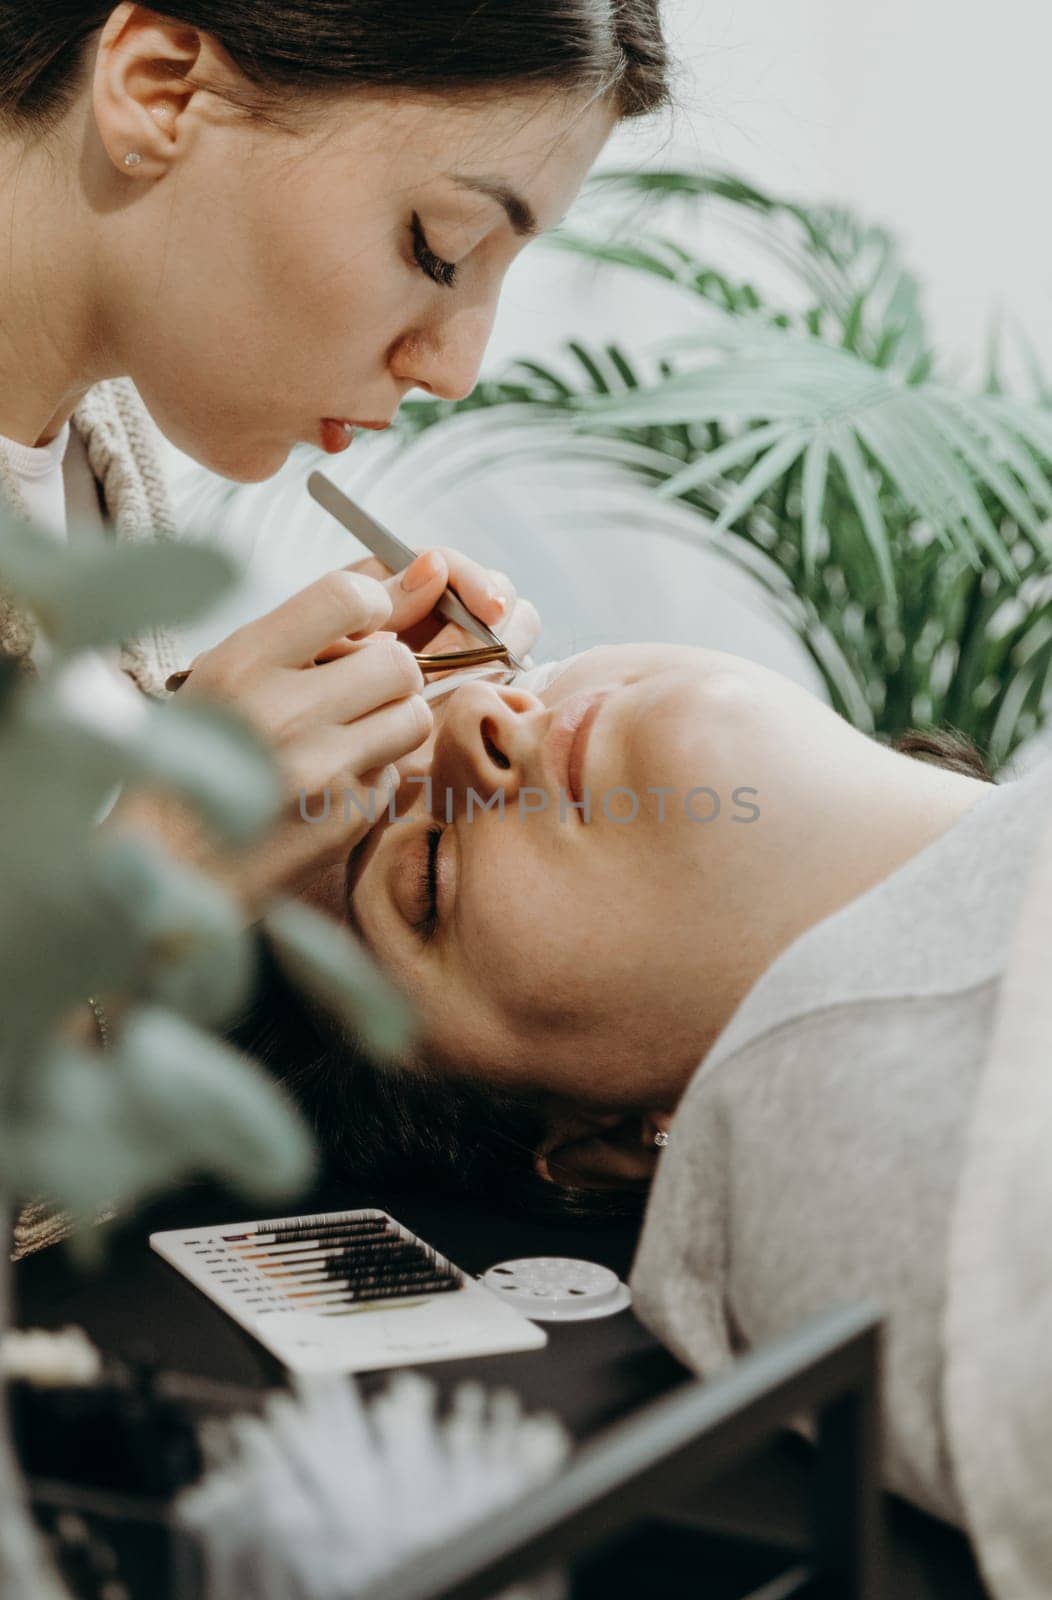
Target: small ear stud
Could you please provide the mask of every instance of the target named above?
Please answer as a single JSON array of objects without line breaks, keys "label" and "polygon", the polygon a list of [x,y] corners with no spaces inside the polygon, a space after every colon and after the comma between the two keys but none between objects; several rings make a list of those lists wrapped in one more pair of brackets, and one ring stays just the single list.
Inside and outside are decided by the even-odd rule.
[{"label": "small ear stud", "polygon": [[658,1148],[666,1148],[669,1144],[669,1133],[663,1130],[659,1130],[654,1134],[653,1143]]},{"label": "small ear stud", "polygon": [[141,154],[135,151],[130,151],[124,155],[123,162],[126,167],[134,167],[139,165],[142,159]]}]

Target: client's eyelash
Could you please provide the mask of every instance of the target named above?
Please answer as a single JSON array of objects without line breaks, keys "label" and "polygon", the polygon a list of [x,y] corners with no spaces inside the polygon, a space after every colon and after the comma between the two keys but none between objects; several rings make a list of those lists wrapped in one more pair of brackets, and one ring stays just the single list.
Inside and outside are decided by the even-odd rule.
[{"label": "client's eyelash", "polygon": [[437,853],[443,830],[442,825],[434,824],[427,831],[427,852],[423,869],[419,876],[417,888],[417,901],[421,911],[413,923],[414,932],[425,942],[432,938],[437,929],[438,918],[437,899]]},{"label": "client's eyelash", "polygon": [[415,258],[422,271],[435,282],[444,287],[451,288],[455,285],[457,273],[456,266],[435,255],[429,247],[419,216],[414,212],[412,216],[411,225]]}]

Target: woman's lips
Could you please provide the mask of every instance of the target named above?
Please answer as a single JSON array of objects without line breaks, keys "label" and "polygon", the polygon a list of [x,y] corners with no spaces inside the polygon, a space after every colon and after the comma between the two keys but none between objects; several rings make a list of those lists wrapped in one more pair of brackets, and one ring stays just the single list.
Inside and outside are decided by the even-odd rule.
[{"label": "woman's lips", "polygon": [[[545,750],[554,788],[563,790],[569,799],[579,804],[585,797],[585,762],[589,737],[602,703],[611,692],[610,688],[583,691],[569,697],[556,708],[545,742]],[[584,813],[578,812],[579,819],[584,820]]]},{"label": "woman's lips", "polygon": [[354,437],[354,426],[339,419],[325,418],[321,420],[319,431],[322,448],[328,453],[338,453],[349,447]]},{"label": "woman's lips", "polygon": [[353,440],[355,432],[360,429],[375,431],[382,431],[390,426],[389,422],[326,417],[321,419],[319,431],[323,449],[328,453],[337,453],[346,449]]}]

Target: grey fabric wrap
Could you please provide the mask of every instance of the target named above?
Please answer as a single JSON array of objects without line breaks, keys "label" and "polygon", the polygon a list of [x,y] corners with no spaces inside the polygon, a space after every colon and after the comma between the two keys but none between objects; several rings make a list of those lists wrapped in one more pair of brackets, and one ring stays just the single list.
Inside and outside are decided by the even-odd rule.
[{"label": "grey fabric wrap", "polygon": [[921,1506],[956,1523],[965,1521],[948,1450],[941,1400],[948,1241],[970,1121],[988,1047],[1002,978],[1029,872],[1052,808],[1052,762],[1044,762],[1018,782],[990,788],[950,830],[882,882],[798,938],[757,982],[693,1077],[677,1111],[661,1158],[630,1280],[638,1316],[700,1375],[711,1375],[740,1351],[832,1306],[861,1298],[876,1300],[888,1316],[885,1399],[887,1482]]}]

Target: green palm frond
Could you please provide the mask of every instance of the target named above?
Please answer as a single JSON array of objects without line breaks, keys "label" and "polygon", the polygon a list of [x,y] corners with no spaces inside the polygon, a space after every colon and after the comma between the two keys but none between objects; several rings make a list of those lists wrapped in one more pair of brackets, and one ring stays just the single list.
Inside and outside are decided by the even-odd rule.
[{"label": "green palm frond", "polygon": [[[893,494],[888,510],[919,515],[948,549],[964,548],[975,563],[988,558],[1010,583],[1020,576],[990,505],[1047,556],[1048,484],[1025,431],[1011,426],[1019,417],[995,397],[977,396],[966,402],[935,384],[909,386],[847,353],[785,332],[737,327],[704,337],[702,353],[711,358],[714,346],[723,347],[717,358],[621,399],[578,399],[579,427],[636,429],[711,422],[733,431],[726,443],[683,466],[661,489],[666,494],[686,495],[724,479],[731,468],[751,461],[748,474],[718,515],[719,528],[745,516],[763,492],[819,439],[842,476],[854,514],[869,543],[889,599],[894,598],[887,519],[873,482],[875,468]],[[817,519],[814,503],[810,511],[812,530]]]},{"label": "green palm frond", "polygon": [[[558,358],[519,360],[458,406],[425,399],[406,403],[403,437],[418,441],[441,422],[441,470],[448,481],[513,460],[589,462],[659,505],[673,503],[693,517],[695,537],[747,571],[813,656],[834,705],[861,727],[888,736],[917,723],[950,723],[1002,762],[1045,720],[1052,677],[1052,388],[1031,353],[1032,401],[1007,392],[995,344],[980,392],[964,392],[943,374],[925,323],[920,289],[890,234],[841,208],[805,206],[767,195],[733,174],[668,171],[606,173],[591,186],[594,198],[618,204],[622,225],[616,238],[590,226],[556,235],[555,245],[600,267],[662,282],[683,293],[683,329],[673,343],[633,350],[622,340],[596,349],[574,340]],[[672,237],[666,225],[675,209],[701,207],[731,223],[755,246],[756,281],[740,279]],[[758,286],[765,260],[790,275],[793,294],[774,299]]]},{"label": "green palm frond", "polygon": [[653,229],[652,212],[675,201],[688,216],[704,207],[706,217],[746,239],[760,266],[767,260],[789,275],[809,302],[795,314],[785,305],[768,308],[775,324],[798,323],[808,331],[858,353],[880,366],[895,365],[915,376],[924,375],[930,356],[918,282],[903,264],[892,235],[835,206],[806,206],[766,195],[734,174],[722,172],[610,171],[593,180],[588,193],[604,202],[603,214],[613,202],[638,225],[646,221],[646,241],[611,239],[608,232],[560,230],[552,243],[583,257],[620,264],[673,281],[736,316],[764,309],[761,294],[751,282],[740,283]]}]

